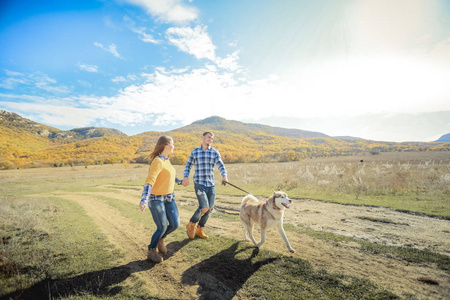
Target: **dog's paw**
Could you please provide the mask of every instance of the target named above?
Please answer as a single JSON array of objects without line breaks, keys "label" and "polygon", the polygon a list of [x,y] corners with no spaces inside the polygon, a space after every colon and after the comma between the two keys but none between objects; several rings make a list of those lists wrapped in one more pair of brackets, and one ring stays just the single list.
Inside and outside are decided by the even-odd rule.
[{"label": "dog's paw", "polygon": [[290,248],[292,249],[289,249],[290,252],[293,253],[297,250]]}]

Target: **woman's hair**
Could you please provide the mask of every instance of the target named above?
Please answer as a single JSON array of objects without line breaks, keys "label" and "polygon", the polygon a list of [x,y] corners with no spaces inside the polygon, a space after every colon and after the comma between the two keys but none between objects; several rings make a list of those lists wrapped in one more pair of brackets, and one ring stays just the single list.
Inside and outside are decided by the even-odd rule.
[{"label": "woman's hair", "polygon": [[172,141],[173,143],[173,138],[169,136],[161,136],[158,140],[155,147],[153,151],[149,156],[150,162],[156,157],[161,154],[167,144],[168,146]]}]

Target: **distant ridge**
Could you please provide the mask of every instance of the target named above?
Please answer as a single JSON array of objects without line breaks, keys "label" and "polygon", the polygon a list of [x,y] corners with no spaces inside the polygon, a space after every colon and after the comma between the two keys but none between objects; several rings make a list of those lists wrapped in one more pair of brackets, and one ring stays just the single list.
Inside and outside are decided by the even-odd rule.
[{"label": "distant ridge", "polygon": [[203,129],[226,131],[231,133],[244,134],[267,134],[285,137],[304,138],[311,138],[315,137],[320,138],[332,138],[325,134],[318,132],[306,131],[298,129],[290,129],[252,123],[245,123],[238,121],[228,120],[218,116],[213,116],[205,119],[194,122],[191,124],[175,130],[178,131],[197,131]]},{"label": "distant ridge", "polygon": [[450,142],[450,133],[446,134],[440,137],[438,140],[434,141],[435,142],[442,142],[446,143]]},{"label": "distant ridge", "polygon": [[112,137],[121,136],[127,136],[126,134],[116,129],[107,128],[99,127],[86,127],[82,128],[78,128],[70,130],[70,132],[73,132],[79,134],[84,138],[90,138],[108,136]]},{"label": "distant ridge", "polygon": [[225,163],[238,163],[249,162],[253,163],[286,162],[318,157],[357,155],[361,153],[377,154],[381,152],[398,151],[450,151],[450,143],[439,142],[407,143],[383,142],[347,137],[331,137],[323,133],[293,129],[289,129],[229,120],[216,116],[197,121],[189,125],[166,132],[151,131],[129,136],[116,129],[93,127],[77,128],[65,131],[29,120],[15,113],[0,110],[0,170],[19,168],[55,166],[60,167],[66,165],[74,166],[81,165],[127,163],[149,163],[148,157],[161,133],[171,135],[177,143],[176,151],[171,157],[171,163],[180,165],[185,164],[190,153],[200,142],[201,132],[212,131],[217,134],[213,145],[220,150]]},{"label": "distant ridge", "polygon": [[25,118],[16,113],[0,110],[0,125],[8,128],[12,128],[16,131],[23,131],[27,132],[51,139],[62,139],[81,140],[90,138],[108,136],[112,137],[121,136],[127,136],[126,134],[116,129],[96,127],[77,128],[65,131],[49,126],[38,123]]}]

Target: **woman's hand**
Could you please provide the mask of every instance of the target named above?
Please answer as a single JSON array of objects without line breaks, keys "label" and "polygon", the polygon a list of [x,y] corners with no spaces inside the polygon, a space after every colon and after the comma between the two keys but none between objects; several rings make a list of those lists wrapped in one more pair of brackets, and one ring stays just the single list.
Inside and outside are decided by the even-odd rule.
[{"label": "woman's hand", "polygon": [[139,206],[142,212],[145,210],[146,206],[146,204],[142,204],[142,202]]}]

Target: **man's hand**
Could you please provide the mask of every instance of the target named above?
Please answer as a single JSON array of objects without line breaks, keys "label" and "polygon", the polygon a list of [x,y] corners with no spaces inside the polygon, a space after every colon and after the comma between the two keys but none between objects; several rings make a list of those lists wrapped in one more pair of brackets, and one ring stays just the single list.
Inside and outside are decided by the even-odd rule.
[{"label": "man's hand", "polygon": [[145,204],[140,204],[139,206],[142,212],[145,210],[146,206]]},{"label": "man's hand", "polygon": [[183,186],[185,187],[189,185],[189,181],[188,177],[184,177],[182,183]]},{"label": "man's hand", "polygon": [[222,183],[222,185],[226,186],[226,184],[228,181],[228,180],[227,176],[223,176]]}]

